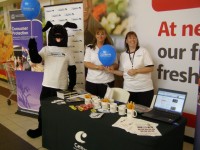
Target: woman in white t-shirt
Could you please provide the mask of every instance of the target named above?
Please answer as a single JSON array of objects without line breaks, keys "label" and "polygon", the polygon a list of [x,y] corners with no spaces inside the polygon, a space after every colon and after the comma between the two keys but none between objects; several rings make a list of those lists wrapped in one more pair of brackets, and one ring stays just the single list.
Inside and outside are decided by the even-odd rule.
[{"label": "woman in white t-shirt", "polygon": [[139,46],[139,43],[136,32],[131,31],[126,34],[125,41],[125,45],[126,51],[122,52],[121,56],[120,54],[120,59],[119,70],[110,71],[113,73],[120,76],[123,76],[124,80],[123,87],[125,90],[129,91],[130,95],[129,101],[132,101],[138,104],[141,104],[149,107],[151,104],[154,94],[154,89],[151,74],[153,72],[154,66],[152,59],[148,51],[144,48]]},{"label": "woman in white t-shirt", "polygon": [[107,86],[112,87],[114,86],[114,75],[106,70],[113,70],[118,68],[117,59],[116,60],[113,65],[112,65],[108,67],[103,66],[98,57],[98,53],[100,48],[104,45],[107,44],[111,44],[108,40],[106,30],[102,28],[98,28],[96,31],[94,43],[92,44],[87,45],[84,60],[84,64],[87,69],[88,67],[86,78],[86,91],[90,93],[98,96],[102,98],[103,98],[106,92],[107,88]]}]

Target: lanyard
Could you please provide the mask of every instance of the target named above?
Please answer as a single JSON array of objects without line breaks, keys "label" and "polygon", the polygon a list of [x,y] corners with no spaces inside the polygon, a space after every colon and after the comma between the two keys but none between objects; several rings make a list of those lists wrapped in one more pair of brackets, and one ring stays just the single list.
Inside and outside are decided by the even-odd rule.
[{"label": "lanyard", "polygon": [[135,53],[133,53],[133,57],[131,57],[130,51],[129,53],[129,58],[132,65],[132,69],[133,68],[133,64]]}]

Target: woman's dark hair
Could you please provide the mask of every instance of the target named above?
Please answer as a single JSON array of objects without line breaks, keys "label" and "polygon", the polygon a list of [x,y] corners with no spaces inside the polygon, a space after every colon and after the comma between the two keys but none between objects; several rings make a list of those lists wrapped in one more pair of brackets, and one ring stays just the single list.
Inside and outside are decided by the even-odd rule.
[{"label": "woman's dark hair", "polygon": [[127,33],[125,39],[124,44],[127,52],[129,52],[129,47],[127,43],[126,42],[127,38],[132,35],[134,35],[137,39],[136,51],[137,50],[138,50],[140,46],[139,47],[139,43],[137,35],[134,31],[131,31]]},{"label": "woman's dark hair", "polygon": [[[105,29],[103,28],[97,28],[96,33],[95,31],[95,35],[98,33],[103,31],[103,33],[104,31],[106,35],[108,36],[108,35]],[[95,49],[96,43],[97,45],[97,42],[96,35],[93,41],[92,45],[90,45],[90,48]],[[107,36],[104,42],[103,45],[107,44],[112,45],[112,44],[108,39],[108,38]]]}]

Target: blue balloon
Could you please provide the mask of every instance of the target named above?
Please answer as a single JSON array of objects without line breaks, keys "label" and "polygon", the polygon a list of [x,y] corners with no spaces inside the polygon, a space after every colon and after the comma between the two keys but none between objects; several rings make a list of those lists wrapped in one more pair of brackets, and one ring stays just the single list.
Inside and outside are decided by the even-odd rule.
[{"label": "blue balloon", "polygon": [[27,19],[31,20],[35,18],[39,15],[40,11],[40,2],[39,4],[38,0],[23,0],[21,3],[21,11]]},{"label": "blue balloon", "polygon": [[101,63],[105,66],[110,66],[115,62],[116,56],[116,52],[113,46],[106,44],[107,45],[103,45],[100,49],[98,53],[98,57]]}]

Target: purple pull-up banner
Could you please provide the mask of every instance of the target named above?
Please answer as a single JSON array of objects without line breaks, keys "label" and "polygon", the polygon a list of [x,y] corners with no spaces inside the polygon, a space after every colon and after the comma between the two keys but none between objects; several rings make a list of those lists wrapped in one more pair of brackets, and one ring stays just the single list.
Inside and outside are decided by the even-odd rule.
[{"label": "purple pull-up banner", "polygon": [[41,86],[43,75],[43,65],[41,64],[33,64],[30,60],[28,49],[28,43],[30,38],[35,38],[37,42],[37,45],[38,51],[43,47],[42,28],[42,17],[41,12],[38,17],[32,20],[27,20],[21,12],[21,10],[18,10],[14,11],[10,11],[10,16],[12,32],[13,37],[14,53],[14,61],[16,77],[17,99],[18,107],[18,111],[35,114],[37,114],[39,110],[40,105],[40,101],[39,99],[41,90]]}]

